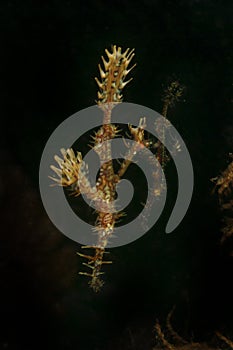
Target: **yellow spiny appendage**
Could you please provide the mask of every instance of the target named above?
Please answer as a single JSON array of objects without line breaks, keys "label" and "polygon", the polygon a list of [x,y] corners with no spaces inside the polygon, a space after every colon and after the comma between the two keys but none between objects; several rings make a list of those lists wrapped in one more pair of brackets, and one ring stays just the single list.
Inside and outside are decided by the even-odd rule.
[{"label": "yellow spiny appendage", "polygon": [[110,264],[113,262],[111,261],[104,261],[103,259],[103,255],[106,254],[105,249],[99,247],[91,246],[84,246],[81,248],[86,249],[95,249],[95,253],[93,256],[79,253],[76,253],[80,256],[87,259],[89,261],[86,263],[81,263],[85,266],[87,267],[92,271],[88,272],[79,272],[80,275],[84,275],[92,278],[89,282],[90,287],[96,292],[99,292],[104,283],[102,279],[100,279],[100,275],[104,274],[105,273],[101,271],[102,264]]},{"label": "yellow spiny appendage", "polygon": [[53,165],[49,167],[57,174],[58,178],[53,177],[49,176],[49,177],[59,185],[66,187],[71,185],[78,181],[78,176],[80,168],[82,161],[82,156],[80,152],[78,152],[76,156],[73,150],[74,149],[68,149],[66,150],[63,148],[60,150],[63,157],[63,158],[58,157],[60,156],[55,155],[54,158],[57,163],[58,163],[59,167],[60,168],[58,168]]},{"label": "yellow spiny appendage", "polygon": [[104,64],[104,70],[99,63],[99,67],[101,82],[97,77],[95,79],[99,87],[97,104],[99,105],[112,102],[118,103],[122,101],[122,97],[121,92],[126,85],[132,80],[132,78],[127,81],[125,79],[129,72],[134,68],[136,64],[134,64],[131,68],[127,69],[134,55],[134,49],[130,50],[129,47],[123,54],[121,51],[121,47],[117,48],[114,44],[111,54],[107,49],[105,51],[108,58],[107,62],[102,55],[103,66]]},{"label": "yellow spiny appendage", "polygon": [[50,185],[52,186],[58,185],[65,187],[71,187],[73,191],[72,194],[77,197],[80,193],[80,189],[89,199],[95,200],[98,196],[96,189],[91,187],[91,185],[88,179],[88,167],[82,159],[82,155],[81,152],[77,152],[77,156],[73,150],[74,149],[69,148],[66,150],[62,147],[61,151],[63,159],[56,155],[54,157],[55,161],[59,164],[59,168],[52,165],[50,167],[56,174],[59,177],[49,176],[50,180],[51,178],[55,183]]}]

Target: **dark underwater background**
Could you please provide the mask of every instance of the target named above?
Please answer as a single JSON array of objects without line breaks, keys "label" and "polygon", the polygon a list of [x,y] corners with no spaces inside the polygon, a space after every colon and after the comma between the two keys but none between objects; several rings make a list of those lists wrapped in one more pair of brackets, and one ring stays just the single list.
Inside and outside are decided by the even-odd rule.
[{"label": "dark underwater background", "polygon": [[[221,214],[216,194],[212,193],[214,186],[210,179],[219,175],[229,162],[229,153],[233,151],[232,90],[232,31],[233,1],[207,0],[177,0],[112,1],[100,0],[93,1],[63,0],[42,2],[29,0],[0,2],[0,92],[1,96],[0,183],[1,226],[0,235],[0,308],[1,314],[0,349],[50,349],[63,350],[151,349],[155,343],[154,325],[157,318],[163,326],[168,313],[176,305],[172,320],[173,327],[185,338],[203,342],[211,340],[217,329],[233,340],[233,282],[232,239],[220,245]],[[168,175],[171,180],[169,197],[166,209],[159,221],[146,235],[129,245],[110,249],[113,266],[105,266],[104,289],[97,295],[88,287],[88,278],[77,274],[82,268],[82,259],[77,256],[80,246],[60,233],[50,221],[40,199],[38,174],[41,155],[48,138],[59,124],[75,112],[95,104],[98,89],[93,77],[98,76],[98,64],[105,48],[110,49],[113,44],[126,48],[135,48],[137,66],[130,75],[134,78],[124,92],[124,101],[140,104],[161,112],[163,88],[170,79],[177,77],[186,88],[184,98],[169,113],[169,118],[182,136],[189,150],[194,169],[195,183],[192,201],[184,220],[171,235],[165,235],[164,229],[176,197],[172,184],[172,169]],[[141,192],[140,175],[135,182],[135,192]]]}]

